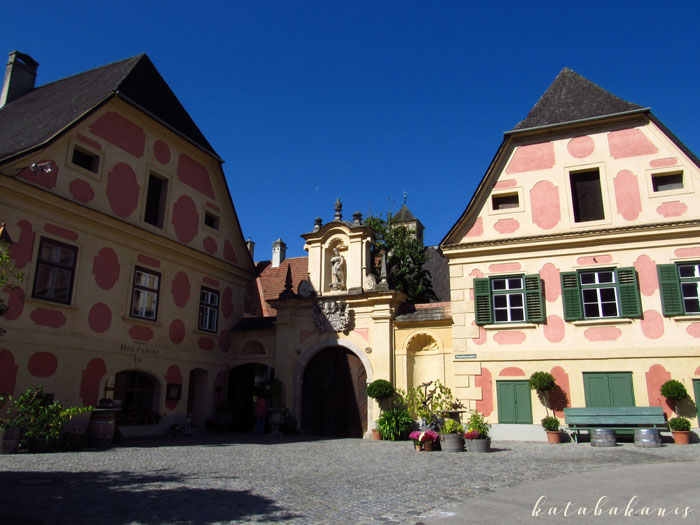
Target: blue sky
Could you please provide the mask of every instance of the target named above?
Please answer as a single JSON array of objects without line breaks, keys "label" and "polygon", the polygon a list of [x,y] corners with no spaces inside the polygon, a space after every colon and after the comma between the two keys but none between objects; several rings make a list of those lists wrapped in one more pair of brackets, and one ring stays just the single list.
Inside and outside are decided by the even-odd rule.
[{"label": "blue sky", "polygon": [[30,0],[4,11],[0,53],[21,50],[39,61],[39,85],[145,51],[223,160],[224,168],[244,234],[256,242],[256,259],[270,258],[272,242],[280,236],[288,245],[288,256],[304,255],[301,234],[311,230],[315,216],[331,221],[336,196],[342,199],[348,220],[354,211],[381,213],[398,210],[405,190],[409,207],[426,227],[426,244],[437,244],[459,217],[502,140],[502,134],[523,119],[563,66],[571,68],[625,100],[649,107],[690,149],[699,154],[700,81],[697,30],[699,2],[604,1],[566,2],[378,1],[180,1],[63,2]]}]

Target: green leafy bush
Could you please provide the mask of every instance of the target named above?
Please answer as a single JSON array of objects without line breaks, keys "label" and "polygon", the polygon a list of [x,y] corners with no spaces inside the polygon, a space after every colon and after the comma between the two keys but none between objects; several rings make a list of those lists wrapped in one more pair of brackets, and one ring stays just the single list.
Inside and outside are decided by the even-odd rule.
[{"label": "green leafy bush", "polygon": [[367,387],[367,395],[372,398],[378,401],[390,398],[395,394],[395,390],[393,386],[389,381],[382,379],[378,379],[370,383]]},{"label": "green leafy bush", "polygon": [[461,433],[463,432],[463,428],[461,424],[454,419],[446,418],[440,429],[440,433],[446,434]]},{"label": "green leafy bush", "polygon": [[470,416],[470,417],[465,426],[468,428],[467,432],[478,432],[479,436],[478,440],[487,438],[491,427],[490,423],[487,423],[483,415],[476,410],[472,410]]},{"label": "green leafy bush", "polygon": [[665,397],[666,399],[674,401],[680,401],[685,399],[689,397],[689,396],[685,387],[680,381],[674,380],[670,380],[661,385],[661,395]]},{"label": "green leafy bush", "polygon": [[535,390],[539,392],[547,392],[553,390],[556,386],[556,381],[554,377],[548,372],[539,371],[532,374],[529,379],[529,383],[531,390]]},{"label": "green leafy bush", "polygon": [[690,422],[687,418],[681,417],[670,418],[668,422],[669,428],[673,431],[690,431]]},{"label": "green leafy bush", "polygon": [[541,423],[543,427],[546,431],[558,431],[559,429],[560,423],[559,419],[553,416],[549,416],[542,419]]},{"label": "green leafy bush", "polygon": [[414,419],[423,419],[431,426],[435,427],[442,418],[445,413],[454,410],[458,410],[464,407],[461,402],[455,399],[450,388],[443,384],[438,380],[422,383],[419,387],[410,387],[407,392],[400,389],[396,390],[402,397],[408,411]]},{"label": "green leafy bush", "polygon": [[413,424],[413,419],[407,411],[402,409],[391,409],[383,412],[377,421],[376,427],[384,440],[394,440],[405,438],[408,434]]},{"label": "green leafy bush", "polygon": [[16,414],[13,420],[13,425],[21,428],[23,432],[19,447],[26,449],[39,448],[56,448],[62,432],[63,425],[76,415],[92,410],[92,407],[67,407],[57,401],[52,400],[49,395],[45,394],[42,387],[28,389],[15,400],[15,408]]}]

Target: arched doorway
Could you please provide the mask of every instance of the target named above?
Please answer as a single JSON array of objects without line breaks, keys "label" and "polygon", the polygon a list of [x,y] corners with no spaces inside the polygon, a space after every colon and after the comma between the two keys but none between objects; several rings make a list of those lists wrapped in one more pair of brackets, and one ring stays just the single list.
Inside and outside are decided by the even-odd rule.
[{"label": "arched doorway", "polygon": [[230,403],[233,416],[232,430],[239,432],[251,432],[255,424],[255,418],[253,414],[253,398],[263,391],[274,377],[274,370],[266,365],[258,363],[249,363],[232,369],[229,374],[228,399]]},{"label": "arched doorway", "polygon": [[121,425],[132,425],[157,424],[160,420],[159,410],[161,399],[161,386],[158,380],[149,373],[137,370],[127,370],[117,373],[114,379],[113,387],[107,387],[106,391],[112,391],[113,400],[122,410],[117,413],[117,423]]},{"label": "arched doorway", "polygon": [[343,347],[332,347],[320,351],[311,359],[304,370],[302,390],[302,428],[306,434],[331,437],[362,437],[367,428],[367,399],[366,390],[367,376],[365,368],[359,358],[351,351]]}]

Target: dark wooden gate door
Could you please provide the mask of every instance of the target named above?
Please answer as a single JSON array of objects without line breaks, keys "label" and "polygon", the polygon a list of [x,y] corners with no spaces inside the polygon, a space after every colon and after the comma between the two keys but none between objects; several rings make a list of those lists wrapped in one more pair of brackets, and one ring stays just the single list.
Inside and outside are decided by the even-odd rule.
[{"label": "dark wooden gate door", "polygon": [[305,434],[330,437],[362,437],[367,428],[366,371],[359,358],[349,350],[341,347],[335,347],[323,350],[311,359],[304,372],[302,390],[302,427]]}]

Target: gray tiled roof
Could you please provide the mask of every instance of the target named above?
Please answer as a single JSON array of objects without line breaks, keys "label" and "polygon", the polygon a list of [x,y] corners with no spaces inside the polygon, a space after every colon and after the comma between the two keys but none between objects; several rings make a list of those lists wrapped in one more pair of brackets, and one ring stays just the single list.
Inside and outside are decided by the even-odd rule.
[{"label": "gray tiled roof", "polygon": [[514,130],[519,130],[580,120],[595,117],[605,116],[644,108],[638,105],[626,101],[614,95],[568,68],[563,68],[549,87],[530,111],[525,119],[516,125]]},{"label": "gray tiled roof", "polygon": [[123,95],[204,149],[215,154],[214,150],[146,55],[142,54],[37,87],[0,109],[0,160],[7,158],[49,141],[71,124],[116,93]]}]

